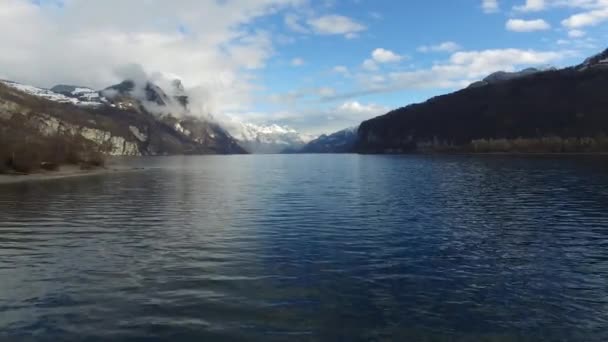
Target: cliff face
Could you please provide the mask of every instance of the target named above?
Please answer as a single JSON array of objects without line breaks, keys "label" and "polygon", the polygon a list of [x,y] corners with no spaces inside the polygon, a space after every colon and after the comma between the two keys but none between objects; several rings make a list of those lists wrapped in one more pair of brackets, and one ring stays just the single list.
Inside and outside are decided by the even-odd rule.
[{"label": "cliff face", "polygon": [[[434,98],[422,103],[395,110],[385,115],[362,123],[358,133],[359,139],[355,149],[364,153],[400,153],[420,151],[537,152],[587,152],[608,151],[608,97],[604,94],[608,84],[608,69],[603,67],[605,58],[589,59],[584,68],[572,68],[532,73],[521,77],[472,87],[447,95]],[[598,67],[592,64],[597,59]]]}]

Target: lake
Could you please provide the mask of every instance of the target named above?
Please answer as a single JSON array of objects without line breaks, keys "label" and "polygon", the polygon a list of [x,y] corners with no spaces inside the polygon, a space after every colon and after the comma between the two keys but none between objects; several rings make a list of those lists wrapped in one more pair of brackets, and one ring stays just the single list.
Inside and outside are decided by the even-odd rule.
[{"label": "lake", "polygon": [[30,183],[0,185],[0,339],[81,340],[318,341],[379,341],[398,340],[427,341],[608,341],[608,158],[592,157],[287,155],[283,156],[218,156],[145,158],[121,161],[145,170]]}]

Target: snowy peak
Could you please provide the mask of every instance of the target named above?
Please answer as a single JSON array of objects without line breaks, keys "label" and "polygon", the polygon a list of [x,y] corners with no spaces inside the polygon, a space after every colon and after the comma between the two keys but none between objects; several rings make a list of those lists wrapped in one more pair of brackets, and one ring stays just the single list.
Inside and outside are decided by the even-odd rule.
[{"label": "snowy peak", "polygon": [[109,99],[112,106],[118,107],[122,109],[130,109],[139,110],[144,109],[151,113],[161,116],[166,115],[181,116],[185,116],[189,114],[188,104],[189,100],[181,81],[177,80],[173,81],[167,88],[168,92],[154,83],[149,82],[137,83],[131,80],[126,80],[118,84],[109,87],[103,90],[101,94]]},{"label": "snowy peak", "polygon": [[286,150],[297,149],[302,147],[305,143],[300,134],[295,130],[286,126],[281,126],[276,124],[266,125],[259,125],[234,121],[226,124],[230,132],[250,153],[273,154],[280,153]]},{"label": "snowy peak", "polygon": [[125,81],[107,88],[102,91],[103,94],[111,99],[126,97],[131,97],[138,100],[158,104],[156,105],[162,106],[166,105],[170,100],[166,93],[159,87],[149,82],[142,86],[140,86],[131,80],[125,80]]},{"label": "snowy peak", "polygon": [[182,83],[180,79],[176,79],[171,82],[172,89],[172,93],[171,95],[176,99],[179,104],[185,108],[187,108],[189,104],[189,98]]},{"label": "snowy peak", "polygon": [[102,98],[94,91],[88,89],[84,91],[85,88],[78,88],[74,87],[72,91],[76,91],[78,89],[78,95],[71,94],[70,96],[51,90],[18,83],[10,81],[0,81],[4,84],[12,88],[34,96],[55,102],[77,105],[77,106],[94,107],[103,105]]},{"label": "snowy peak", "polygon": [[87,87],[76,86],[68,85],[57,85],[53,87],[52,86],[51,91],[68,97],[76,99],[82,102],[88,102],[101,104],[107,102],[107,100],[101,96],[99,92]]}]

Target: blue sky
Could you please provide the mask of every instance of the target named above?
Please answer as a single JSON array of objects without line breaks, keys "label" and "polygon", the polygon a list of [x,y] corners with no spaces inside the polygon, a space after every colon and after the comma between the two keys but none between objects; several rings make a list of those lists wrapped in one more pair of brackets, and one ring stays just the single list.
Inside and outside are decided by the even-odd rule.
[{"label": "blue sky", "polygon": [[[499,1],[499,7],[494,11],[485,11],[481,1],[471,0],[449,1],[433,0],[421,2],[381,0],[371,1],[332,1],[323,12],[344,15],[367,28],[354,38],[337,35],[322,36],[309,32],[295,31],[284,25],[284,18],[274,17],[260,24],[282,30],[295,41],[279,46],[277,53],[269,62],[263,77],[274,92],[285,94],[295,90],[321,87],[332,88],[337,95],[335,100],[325,99],[318,101],[300,101],[294,106],[309,107],[318,107],[320,111],[330,110],[348,100],[367,106],[374,104],[381,108],[396,108],[460,88],[460,84],[419,86],[403,84],[372,94],[357,94],[365,89],[366,79],[373,77],[382,77],[395,72],[411,72],[428,69],[438,64],[447,63],[452,55],[459,52],[514,49],[541,52],[555,52],[555,56],[548,56],[537,62],[518,61],[517,58],[483,68],[480,72],[513,68],[518,69],[533,65],[564,66],[577,63],[583,58],[604,48],[602,44],[608,36],[606,25],[585,26],[585,37],[569,37],[569,29],[561,24],[564,19],[581,12],[581,8],[556,5],[533,11],[525,11],[516,7],[525,5],[525,1]],[[372,52],[380,47],[402,57],[396,62],[376,63],[377,70],[368,70],[363,65],[365,60],[372,58]],[[510,19],[533,20],[543,19],[551,28],[515,30],[506,26]],[[275,105],[266,103],[262,105],[266,111],[280,110],[285,104]],[[339,66],[341,71],[346,68],[349,72],[336,72],[332,70]],[[303,65],[290,65],[294,59],[300,61]],[[476,78],[462,77],[464,84]],[[339,94],[353,95],[343,97]]]},{"label": "blue sky", "polygon": [[295,128],[306,134],[315,135],[349,127],[386,111],[458,89],[496,70],[516,70],[531,66],[563,66],[580,63],[586,56],[603,51],[608,33],[608,0],[437,0],[415,1],[375,0],[188,0],[139,2],[80,0],[5,0],[0,5],[0,40],[7,51],[0,59],[0,76],[41,86],[70,82],[95,87],[102,87],[126,77],[124,65],[135,65],[152,80],[180,77],[197,99],[195,110],[213,115],[218,118],[263,124],[277,123]]}]

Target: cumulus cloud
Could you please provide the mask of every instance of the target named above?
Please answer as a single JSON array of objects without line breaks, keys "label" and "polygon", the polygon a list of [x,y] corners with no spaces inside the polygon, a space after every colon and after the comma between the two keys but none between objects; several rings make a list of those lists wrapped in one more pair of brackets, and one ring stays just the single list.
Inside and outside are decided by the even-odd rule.
[{"label": "cumulus cloud", "polygon": [[163,73],[181,78],[185,87],[195,92],[204,103],[196,107],[209,112],[244,109],[251,101],[255,87],[254,71],[264,67],[274,48],[271,35],[265,31],[253,29],[250,25],[254,20],[300,4],[301,0],[245,0],[219,1],[177,0],[169,2],[158,0],[147,1],[144,11],[140,2],[117,0],[92,1],[86,0],[67,0],[58,5],[54,2],[37,2],[25,0],[2,0],[0,4],[0,44],[3,48],[0,57],[0,68],[5,78],[48,88],[58,82],[89,86],[99,89],[123,80],[118,69],[127,64],[139,64],[146,74]]},{"label": "cumulus cloud", "polygon": [[335,110],[337,112],[347,114],[354,116],[360,117],[364,120],[374,116],[383,114],[389,111],[387,107],[371,103],[369,104],[363,104],[357,101],[347,101],[338,106]]},{"label": "cumulus cloud", "polygon": [[528,32],[548,30],[551,28],[551,25],[542,19],[527,20],[521,19],[509,19],[506,24],[506,28],[510,31],[519,32]]},{"label": "cumulus cloud", "polygon": [[375,62],[380,63],[393,63],[401,61],[404,57],[389,50],[388,50],[381,48],[377,48],[379,49],[375,49],[372,53],[372,57]]},{"label": "cumulus cloud", "polygon": [[434,45],[425,45],[418,47],[418,51],[423,53],[432,52],[453,52],[463,49],[460,45],[456,43],[451,41],[446,41],[448,42],[444,42]]},{"label": "cumulus cloud", "polygon": [[407,58],[406,56],[403,56],[389,50],[381,48],[377,48],[371,52],[371,58],[365,59],[361,66],[364,70],[369,71],[376,71],[380,69],[379,64],[397,63]]},{"label": "cumulus cloud", "polygon": [[367,27],[348,17],[337,15],[328,15],[310,19],[307,22],[315,33],[322,35],[342,35],[348,38],[354,38],[367,29]]},{"label": "cumulus cloud", "polygon": [[547,4],[545,0],[526,0],[526,3],[522,6],[515,6],[514,10],[525,12],[534,12],[541,11],[545,9]]},{"label": "cumulus cloud", "polygon": [[482,8],[485,13],[495,13],[499,11],[499,5],[498,0],[482,0]]},{"label": "cumulus cloud", "polygon": [[562,21],[562,25],[570,29],[579,29],[585,27],[591,26],[595,26],[604,22],[608,20],[608,2],[604,1],[603,3],[603,7],[598,8],[584,12],[573,15],[566,19]]}]

